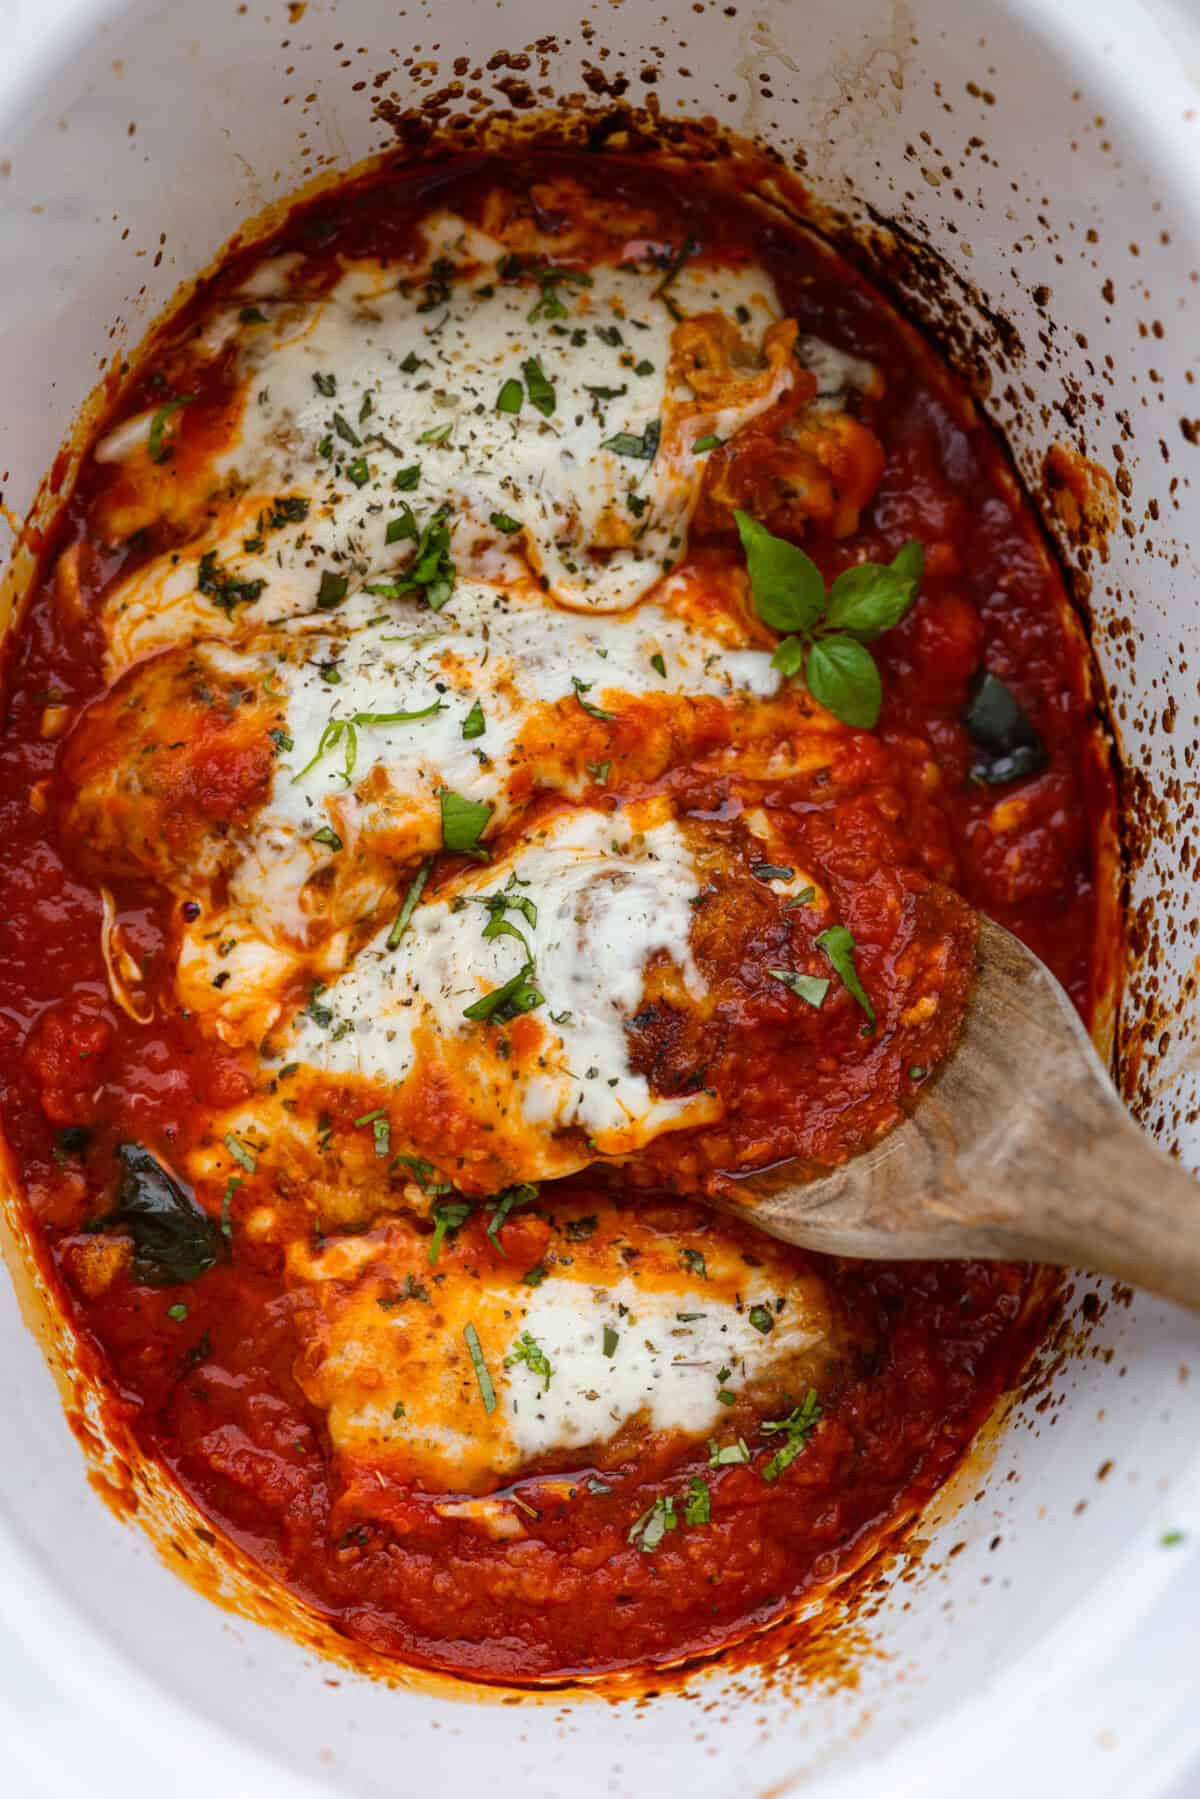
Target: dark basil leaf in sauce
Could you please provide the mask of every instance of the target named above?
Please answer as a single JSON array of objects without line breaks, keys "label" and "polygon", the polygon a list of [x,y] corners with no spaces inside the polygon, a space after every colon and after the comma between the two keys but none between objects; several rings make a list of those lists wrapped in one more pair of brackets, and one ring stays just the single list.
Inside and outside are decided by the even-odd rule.
[{"label": "dark basil leaf in sauce", "polygon": [[973,742],[984,754],[976,760],[971,769],[971,780],[990,784],[1001,784],[1037,773],[1048,764],[1048,754],[1036,730],[1008,686],[985,668],[974,676],[962,722]]},{"label": "dark basil leaf in sauce", "polygon": [[123,1143],[116,1149],[121,1171],[115,1206],[108,1221],[123,1224],[134,1242],[134,1269],[137,1280],[149,1285],[162,1286],[192,1281],[216,1265],[220,1251],[219,1229],[197,1205],[190,1191],[169,1174],[149,1151],[135,1143]]}]

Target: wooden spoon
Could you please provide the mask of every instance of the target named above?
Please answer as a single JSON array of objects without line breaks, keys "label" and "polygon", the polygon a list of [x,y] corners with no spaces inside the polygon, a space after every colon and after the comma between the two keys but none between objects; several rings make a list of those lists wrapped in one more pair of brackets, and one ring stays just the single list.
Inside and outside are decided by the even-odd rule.
[{"label": "wooden spoon", "polygon": [[832,1173],[806,1179],[789,1163],[739,1179],[734,1193],[717,1204],[778,1238],[812,1249],[862,1258],[911,1259],[1001,1258],[1086,1268],[1124,1280],[1200,1311],[1200,1185],[1149,1141],[1121,1103],[1072,1004],[1043,964],[1009,932],[984,917],[980,929],[977,977],[960,1042],[924,1088],[914,1112],[875,1145]]}]

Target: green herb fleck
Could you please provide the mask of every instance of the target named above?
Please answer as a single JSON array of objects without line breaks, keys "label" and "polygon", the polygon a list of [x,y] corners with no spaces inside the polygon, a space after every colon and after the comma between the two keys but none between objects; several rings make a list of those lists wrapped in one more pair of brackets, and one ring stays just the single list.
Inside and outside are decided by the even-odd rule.
[{"label": "green herb fleck", "polygon": [[837,924],[818,935],[815,942],[824,953],[847,989],[866,1015],[868,1022],[863,1034],[872,1034],[876,1027],[876,1015],[871,1001],[860,979],[855,962],[856,943],[854,937],[846,927]]},{"label": "green herb fleck", "polygon": [[785,1432],[788,1439],[762,1469],[762,1478],[772,1484],[804,1449],[821,1420],[822,1412],[815,1390],[810,1388],[802,1404],[798,1406],[784,1420],[763,1422],[761,1428],[765,1433]]},{"label": "green herb fleck", "polygon": [[497,1403],[495,1391],[476,1329],[473,1323],[467,1323],[464,1332],[464,1336],[474,1368],[484,1406],[485,1412],[489,1414],[495,1411]]},{"label": "green herb fleck", "polygon": [[553,1377],[552,1366],[544,1351],[530,1332],[525,1330],[515,1342],[504,1364],[506,1369],[518,1364],[523,1364],[544,1381],[542,1392],[548,1391]]}]

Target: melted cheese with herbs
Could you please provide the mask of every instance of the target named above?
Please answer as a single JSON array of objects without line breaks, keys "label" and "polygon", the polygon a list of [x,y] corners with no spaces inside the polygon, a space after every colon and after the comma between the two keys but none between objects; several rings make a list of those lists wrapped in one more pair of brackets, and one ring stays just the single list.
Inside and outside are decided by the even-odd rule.
[{"label": "melted cheese with herbs", "polygon": [[[631,1453],[649,1430],[734,1441],[728,1422],[730,1404],[763,1390],[800,1395],[833,1348],[836,1334],[821,1280],[798,1273],[767,1243],[753,1265],[720,1233],[681,1239],[655,1232],[629,1214],[617,1221],[602,1207],[598,1231],[559,1243],[536,1286],[504,1262],[463,1272],[452,1247],[430,1268],[425,1239],[398,1222],[313,1249],[299,1241],[289,1250],[289,1276],[306,1301],[298,1315],[307,1344],[298,1372],[309,1398],[325,1411],[333,1444],[344,1462],[381,1468],[432,1491],[486,1492],[531,1464],[628,1439]],[[470,1349],[468,1326],[477,1338],[483,1374]]]},{"label": "melted cheese with herbs", "polygon": [[[349,264],[329,294],[281,301],[262,325],[227,315],[241,370],[241,427],[213,465],[213,482],[238,496],[186,552],[155,558],[119,587],[106,605],[111,673],[161,645],[316,609],[323,572],[346,576],[351,594],[396,578],[413,547],[408,539],[388,541],[388,523],[409,503],[420,522],[447,506],[458,568],[492,578],[519,573],[519,551],[560,604],[590,611],[617,612],[635,602],[681,557],[709,446],[754,419],[792,386],[795,374],[786,345],[755,366],[780,309],[772,285],[760,268],[689,262],[663,292],[663,271],[652,263],[600,263],[543,286],[503,277],[506,249],[450,214],[430,221],[426,262],[398,277],[396,265]],[[672,357],[677,320],[713,314],[743,322],[746,368],[735,368],[711,405],[697,400]],[[207,553],[238,583],[263,583],[257,598],[228,610],[198,588],[199,560]],[[309,500],[308,519],[262,533],[255,521],[283,493]],[[130,446],[143,445],[143,421],[131,421]],[[114,432],[106,454],[125,445]]]},{"label": "melted cheese with herbs", "polygon": [[[689,929],[699,883],[683,831],[657,803],[621,813],[583,809],[561,812],[497,862],[460,878],[450,893],[417,907],[398,945],[389,949],[387,928],[363,948],[340,981],[299,1017],[277,1049],[283,1064],[301,1064],[296,1083],[302,1091],[307,1073],[357,1077],[397,1093],[402,1114],[404,1082],[429,1080],[432,1061],[457,1106],[476,1115],[481,1128],[512,1140],[520,1157],[519,1179],[535,1180],[563,1174],[601,1154],[627,1154],[661,1131],[704,1122],[715,1115],[715,1101],[705,1093],[659,1099],[629,1063],[625,1026],[643,1003],[648,963],[658,961],[684,1005],[703,1006],[707,990],[690,954]],[[524,1016],[518,1049],[493,1023],[467,1018],[467,1011],[510,983],[526,965],[542,1003]],[[504,911],[505,932],[485,937],[492,913],[483,902],[498,895],[512,902]]]}]

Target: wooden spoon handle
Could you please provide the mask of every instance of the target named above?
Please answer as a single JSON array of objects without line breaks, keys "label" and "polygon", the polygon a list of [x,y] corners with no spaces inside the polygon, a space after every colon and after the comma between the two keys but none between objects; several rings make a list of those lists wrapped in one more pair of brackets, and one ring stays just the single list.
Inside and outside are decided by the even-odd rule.
[{"label": "wooden spoon handle", "polygon": [[982,918],[978,975],[961,1043],[928,1085],[914,1112],[878,1144],[829,1175],[806,1181],[786,1166],[741,1180],[720,1205],[787,1241],[844,1255],[887,1258],[997,1257],[1085,1267],[1133,1283],[1200,1311],[1200,1185],[1151,1143],[1122,1106],[1072,1004],[1040,962],[1004,929]]},{"label": "wooden spoon handle", "polygon": [[[1069,1150],[1059,1158],[1039,1157],[1025,1172],[1037,1196],[1036,1210],[1025,1206],[1022,1220],[995,1226],[990,1234],[998,1247],[1015,1258],[1086,1268],[1116,1277],[1200,1312],[1200,1186],[1172,1159],[1158,1150],[1112,1095],[1100,1095],[1101,1102],[1059,1118],[1069,1135]],[[1012,1178],[1020,1179],[1023,1160],[1013,1164]]]}]

